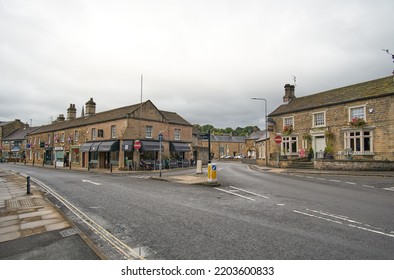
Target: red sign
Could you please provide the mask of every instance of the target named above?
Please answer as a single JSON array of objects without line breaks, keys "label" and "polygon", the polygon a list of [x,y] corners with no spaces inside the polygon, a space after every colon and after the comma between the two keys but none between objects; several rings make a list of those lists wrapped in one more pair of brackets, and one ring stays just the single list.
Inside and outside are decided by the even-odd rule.
[{"label": "red sign", "polygon": [[141,146],[141,142],[137,141],[135,142],[134,143],[134,148],[137,150],[141,149],[142,145]]},{"label": "red sign", "polygon": [[282,140],[282,137],[279,135],[277,135],[274,139],[277,144],[281,144]]}]

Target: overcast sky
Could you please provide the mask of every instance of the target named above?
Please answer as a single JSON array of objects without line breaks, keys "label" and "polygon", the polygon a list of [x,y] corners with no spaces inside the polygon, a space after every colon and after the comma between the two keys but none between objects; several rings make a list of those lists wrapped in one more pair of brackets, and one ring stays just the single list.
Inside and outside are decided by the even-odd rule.
[{"label": "overcast sky", "polygon": [[140,102],[141,78],[143,74],[143,100],[151,100],[159,109],[178,113],[191,123],[210,124],[220,128],[254,125],[264,128],[264,101],[252,101],[250,97],[261,97],[268,100],[268,113],[281,105],[285,83],[293,84],[296,76],[296,96],[302,96],[390,75],[394,68],[391,57],[381,49],[389,49],[394,54],[394,0],[323,1],[207,0],[105,0],[33,0],[0,0],[0,121],[20,119],[36,126],[49,123],[60,114],[65,114],[70,103],[76,104],[78,117],[83,106],[92,96],[99,112]]}]

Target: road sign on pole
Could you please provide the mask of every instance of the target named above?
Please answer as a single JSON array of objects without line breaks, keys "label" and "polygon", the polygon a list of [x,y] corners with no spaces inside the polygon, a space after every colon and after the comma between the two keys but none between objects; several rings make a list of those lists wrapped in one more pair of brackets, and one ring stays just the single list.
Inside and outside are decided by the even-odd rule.
[{"label": "road sign on pole", "polygon": [[135,141],[134,144],[134,149],[138,150],[141,149],[142,146],[140,141]]}]

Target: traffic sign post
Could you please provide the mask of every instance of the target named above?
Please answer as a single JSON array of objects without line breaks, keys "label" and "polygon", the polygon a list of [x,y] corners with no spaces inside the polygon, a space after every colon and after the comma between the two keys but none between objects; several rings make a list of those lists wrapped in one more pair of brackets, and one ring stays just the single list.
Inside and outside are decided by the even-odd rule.
[{"label": "traffic sign post", "polygon": [[280,145],[282,142],[282,137],[280,135],[276,135],[278,136],[275,136],[274,140],[278,145],[277,161],[277,165],[279,168],[280,152]]},{"label": "traffic sign post", "polygon": [[214,182],[218,181],[217,180],[217,168],[215,164],[213,164],[209,163],[208,166],[208,181],[209,183]]}]

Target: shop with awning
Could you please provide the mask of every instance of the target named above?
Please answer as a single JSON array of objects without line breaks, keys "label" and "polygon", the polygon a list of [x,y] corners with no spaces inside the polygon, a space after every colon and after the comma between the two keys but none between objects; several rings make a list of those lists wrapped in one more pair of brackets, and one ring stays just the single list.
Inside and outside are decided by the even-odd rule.
[{"label": "shop with awning", "polygon": [[[189,160],[186,159],[185,153],[189,152],[191,151],[190,144],[191,143],[177,142],[170,142],[170,149],[171,157],[175,159],[176,159],[178,167],[188,167],[189,165]],[[170,162],[170,167],[174,168],[174,162]]]}]

